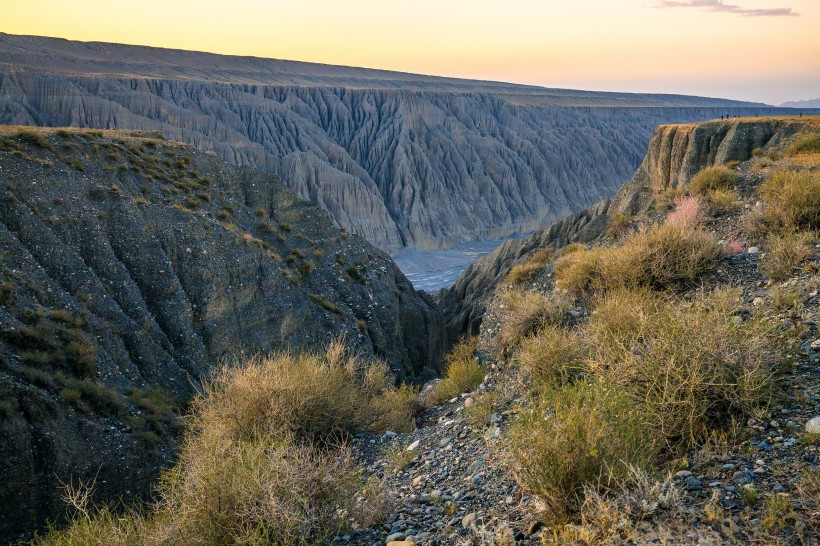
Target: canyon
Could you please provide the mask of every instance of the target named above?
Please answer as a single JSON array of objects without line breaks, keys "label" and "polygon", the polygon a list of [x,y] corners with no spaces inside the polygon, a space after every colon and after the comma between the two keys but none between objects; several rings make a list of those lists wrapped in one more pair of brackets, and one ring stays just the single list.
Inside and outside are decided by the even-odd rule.
[{"label": "canyon", "polygon": [[652,132],[658,124],[705,120],[727,115],[762,115],[776,110],[761,104],[689,96],[591,92],[407,74],[387,71],[102,43],[90,43],[0,33],[0,120],[1,124],[159,131],[168,138],[188,143],[236,165],[254,166],[279,175],[296,195],[321,205],[336,224],[391,253],[404,248],[440,249],[479,239],[500,239],[541,229],[600,200],[610,198],[639,165]]}]

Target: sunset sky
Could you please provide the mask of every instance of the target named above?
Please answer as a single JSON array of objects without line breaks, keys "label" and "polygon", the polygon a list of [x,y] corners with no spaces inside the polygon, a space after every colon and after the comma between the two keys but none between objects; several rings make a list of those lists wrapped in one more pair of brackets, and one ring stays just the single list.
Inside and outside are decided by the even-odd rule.
[{"label": "sunset sky", "polygon": [[0,32],[137,44],[388,69],[420,73],[584,89],[682,93],[777,103],[820,96],[820,0],[418,0],[395,2],[372,0],[141,0],[127,3],[107,0],[0,0]]}]

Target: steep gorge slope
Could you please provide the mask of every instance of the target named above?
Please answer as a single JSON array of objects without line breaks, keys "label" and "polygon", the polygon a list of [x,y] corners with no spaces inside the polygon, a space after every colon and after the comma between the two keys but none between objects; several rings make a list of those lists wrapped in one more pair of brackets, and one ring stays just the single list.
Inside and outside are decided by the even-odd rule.
[{"label": "steep gorge slope", "polygon": [[441,248],[478,238],[502,238],[517,232],[534,231],[613,194],[639,164],[652,130],[659,124],[708,119],[725,114],[762,114],[773,109],[749,103],[687,96],[583,92],[284,61],[0,34],[0,123],[53,126],[159,130],[168,137],[211,151],[235,165],[254,165],[279,174],[298,195],[322,205],[338,225],[360,235],[389,252],[402,247]]},{"label": "steep gorge slope", "polygon": [[159,468],[172,458],[175,415],[213,365],[232,355],[323,346],[331,337],[343,337],[352,350],[385,358],[399,377],[426,378],[436,373],[443,347],[441,316],[431,299],[415,290],[389,258],[359,237],[339,230],[324,211],[295,197],[276,176],[230,165],[188,146],[141,133],[12,128],[0,128],[0,476],[0,540],[31,530],[62,514],[61,483],[94,480],[101,500],[146,493]]},{"label": "steep gorge slope", "polygon": [[653,196],[666,189],[680,187],[701,169],[735,160],[744,161],[751,158],[754,150],[778,145],[797,132],[818,122],[795,118],[743,119],[692,124],[658,126],[651,138],[645,158],[630,181],[624,184],[611,200],[603,200],[591,206],[523,239],[507,241],[494,252],[481,258],[468,267],[451,288],[440,291],[436,296],[442,306],[450,336],[457,337],[464,333],[477,334],[484,314],[486,302],[514,265],[524,262],[534,250],[548,246],[557,248],[572,243],[590,243],[604,239],[614,214],[637,215],[646,211],[653,201]]}]

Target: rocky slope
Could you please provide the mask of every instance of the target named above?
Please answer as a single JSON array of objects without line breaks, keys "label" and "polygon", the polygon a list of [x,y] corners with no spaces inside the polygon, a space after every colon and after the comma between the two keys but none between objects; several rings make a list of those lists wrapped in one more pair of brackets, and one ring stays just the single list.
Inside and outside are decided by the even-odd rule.
[{"label": "rocky slope", "polygon": [[61,482],[94,480],[101,500],[145,494],[160,467],[171,459],[176,416],[210,367],[231,355],[321,346],[332,336],[343,336],[352,350],[385,358],[399,377],[422,379],[436,373],[443,347],[442,322],[433,300],[413,288],[387,255],[335,226],[324,211],[295,197],[275,175],[228,165],[215,157],[147,133],[0,128],[0,476],[0,539],[31,530],[62,513]]},{"label": "rocky slope", "polygon": [[[396,502],[383,525],[359,529],[341,538],[348,544],[397,546],[430,545],[731,544],[816,544],[820,527],[820,492],[816,484],[820,452],[817,433],[820,429],[820,330],[820,241],[814,231],[805,261],[777,282],[766,274],[772,249],[756,246],[743,218],[761,206],[758,184],[776,168],[818,169],[818,153],[795,159],[748,158],[737,166],[739,198],[731,212],[705,215],[705,228],[721,241],[735,240],[741,247],[726,257],[697,287],[681,295],[684,302],[710,291],[732,287],[743,297],[733,315],[746,316],[757,308],[770,310],[769,318],[790,338],[781,379],[783,393],[763,415],[737,423],[733,429],[687,452],[678,465],[668,470],[665,492],[675,501],[664,506],[644,491],[631,500],[644,503],[638,517],[591,508],[592,518],[579,521],[575,534],[544,528],[538,520],[543,504],[520,486],[509,466],[509,444],[504,441],[512,423],[530,409],[523,402],[534,378],[520,376],[519,368],[500,347],[499,334],[505,326],[504,291],[511,287],[498,283],[485,301],[485,314],[477,329],[479,356],[488,373],[478,388],[430,409],[419,418],[420,427],[413,433],[359,437],[356,444],[370,471],[384,478],[393,489],[391,496]],[[743,154],[746,146],[764,138],[763,152],[782,151],[782,142],[799,129],[820,133],[819,121],[780,120],[749,126],[743,122],[717,123],[659,128],[635,185],[618,195],[624,198],[613,204],[605,203],[528,241],[524,255],[540,245],[558,247],[573,239],[592,240],[607,245],[595,224],[611,210],[645,212],[648,201],[635,192],[645,184],[687,184],[682,172]],[[554,291],[552,263],[515,289],[549,295]],[[590,308],[569,308],[568,315],[587,321]],[[641,220],[661,223],[666,215],[652,211]],[[492,263],[516,259],[515,252],[498,253]],[[609,534],[594,534],[595,525],[609,526]]]},{"label": "rocky slope", "polygon": [[298,196],[321,204],[337,224],[389,251],[402,247],[441,248],[478,238],[499,239],[518,232],[534,231],[613,194],[639,164],[652,130],[659,124],[701,120],[725,115],[756,115],[775,110],[762,105],[688,96],[583,92],[274,60],[0,34],[0,123],[33,125],[158,130],[168,137],[207,150],[236,165],[253,165],[281,175]]},{"label": "rocky slope", "polygon": [[458,336],[463,333],[478,334],[488,299],[513,266],[526,260],[533,250],[546,246],[559,247],[573,242],[588,243],[604,238],[614,215],[623,214],[632,216],[645,212],[655,193],[681,186],[702,168],[734,160],[743,161],[750,159],[755,149],[779,145],[786,139],[808,125],[816,125],[816,120],[796,118],[736,119],[695,124],[658,126],[650,140],[646,156],[630,181],[622,186],[612,199],[599,202],[585,210],[570,216],[524,239],[508,241],[492,254],[483,257],[468,267],[451,288],[440,291],[437,296],[442,306],[450,335]]}]

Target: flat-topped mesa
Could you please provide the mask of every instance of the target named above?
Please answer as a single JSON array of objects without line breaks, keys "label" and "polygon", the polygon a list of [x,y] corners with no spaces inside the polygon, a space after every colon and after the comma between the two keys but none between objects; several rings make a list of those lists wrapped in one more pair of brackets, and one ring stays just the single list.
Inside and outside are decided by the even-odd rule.
[{"label": "flat-topped mesa", "polygon": [[160,468],[173,458],[173,414],[215,365],[233,356],[323,347],[332,337],[343,338],[353,352],[384,358],[399,377],[422,379],[435,375],[443,348],[442,319],[430,297],[416,291],[388,257],[360,237],[340,231],[321,208],[296,198],[274,174],[232,166],[188,146],[145,133],[0,127],[0,389],[3,404],[0,408],[0,539],[11,539],[64,515],[60,483],[95,482],[100,501],[147,493]]},{"label": "flat-topped mesa", "polygon": [[775,111],[766,105],[690,96],[591,92],[427,76],[384,71],[133,46],[0,34],[0,123],[28,125],[157,130],[169,138],[209,151],[235,165],[251,165],[279,174],[298,196],[321,205],[338,225],[388,251],[409,248],[442,248],[481,238],[496,239],[541,229],[614,193],[639,165],[652,131],[658,124],[702,120],[725,115],[749,115]]},{"label": "flat-topped mesa", "polygon": [[494,252],[481,258],[467,268],[451,288],[440,291],[436,297],[442,307],[450,336],[455,338],[465,333],[478,334],[485,309],[485,303],[513,266],[524,261],[533,251],[546,246],[559,247],[575,242],[592,243],[605,237],[613,215],[619,213],[633,216],[645,212],[653,203],[654,195],[667,189],[682,187],[695,174],[703,168],[728,162],[749,160],[757,148],[764,150],[781,144],[796,133],[805,130],[820,131],[820,117],[769,117],[719,120],[693,124],[664,125],[658,126],[649,142],[647,153],[631,180],[622,185],[612,200],[601,201],[525,238],[506,242]]}]

